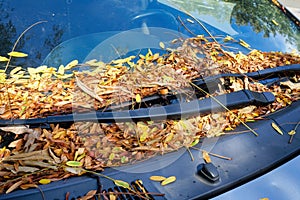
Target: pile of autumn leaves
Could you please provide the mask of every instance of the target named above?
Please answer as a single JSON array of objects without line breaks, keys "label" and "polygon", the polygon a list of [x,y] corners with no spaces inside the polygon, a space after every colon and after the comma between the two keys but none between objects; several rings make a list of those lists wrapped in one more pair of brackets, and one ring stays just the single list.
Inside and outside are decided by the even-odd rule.
[{"label": "pile of autumn leaves", "polygon": [[[245,89],[256,91],[270,91],[275,95],[276,101],[272,104],[264,107],[250,106],[230,112],[216,113],[179,120],[115,123],[110,124],[89,122],[75,122],[66,127],[51,124],[49,129],[39,128],[29,128],[25,126],[0,127],[1,131],[1,144],[8,138],[13,138],[10,143],[0,149],[0,192],[10,192],[18,188],[26,189],[66,178],[75,174],[79,175],[84,172],[78,168],[87,170],[100,171],[105,167],[118,166],[139,161],[146,158],[176,150],[183,147],[191,147],[197,144],[201,138],[218,136],[226,134],[240,124],[240,121],[251,122],[290,104],[299,99],[299,73],[279,85],[268,87],[246,77],[222,79],[223,83],[227,82],[227,87],[220,86],[212,95],[217,95]],[[219,43],[207,41],[203,36],[181,40],[173,40],[174,43],[181,43],[177,49],[166,49],[166,55],[160,55],[149,50],[146,55],[139,55],[138,60],[134,62],[135,57],[114,60],[110,63],[105,63],[93,60],[80,65],[76,59],[65,66],[61,65],[58,69],[52,67],[42,66],[25,70],[20,67],[14,68],[8,73],[4,71],[0,72],[0,119],[19,119],[38,118],[53,115],[77,112],[92,111],[128,102],[134,107],[140,103],[142,99],[149,95],[158,94],[162,95],[184,93],[189,96],[187,89],[193,79],[223,73],[245,73],[280,66],[300,63],[300,55],[275,52],[261,52],[257,50],[253,50],[247,55],[225,51]],[[82,66],[89,67],[90,71],[71,71]]]}]

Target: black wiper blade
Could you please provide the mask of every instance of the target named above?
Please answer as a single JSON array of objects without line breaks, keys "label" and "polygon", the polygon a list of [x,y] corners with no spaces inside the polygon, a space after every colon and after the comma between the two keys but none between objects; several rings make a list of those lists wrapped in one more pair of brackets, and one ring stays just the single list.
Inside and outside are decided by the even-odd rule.
[{"label": "black wiper blade", "polygon": [[106,112],[98,111],[86,113],[74,113],[65,115],[53,116],[49,116],[44,118],[32,119],[0,120],[0,126],[15,125],[35,125],[54,124],[63,123],[86,122],[86,121],[107,123],[141,121],[157,120],[176,119],[180,119],[199,115],[203,115],[214,112],[224,111],[224,106],[229,109],[234,109],[244,107],[250,105],[266,105],[275,101],[275,96],[270,92],[265,92],[261,93],[248,90],[239,91],[221,95],[215,97],[221,104],[217,102],[211,97],[200,100],[193,100],[189,102],[177,103],[165,106],[157,107],[142,108],[134,110],[129,110]]},{"label": "black wiper blade", "polygon": [[270,68],[253,72],[243,74],[233,73],[229,73],[219,74],[214,76],[210,76],[205,78],[199,79],[194,80],[193,83],[199,87],[206,87],[210,85],[215,85],[217,81],[221,78],[232,77],[240,78],[247,77],[258,80],[268,78],[272,78],[277,77],[281,75],[286,76],[286,74],[297,73],[295,72],[300,72],[300,64],[293,64],[291,65],[281,66],[273,68]]},{"label": "black wiper blade", "polygon": [[[279,82],[283,80],[286,80],[288,75],[293,74],[300,71],[300,64],[292,64],[294,65],[289,65],[276,67],[243,74],[233,73],[218,74],[218,75],[195,79],[192,86],[195,85],[210,93],[211,93],[218,89],[218,84],[222,85],[221,78],[231,77],[242,78],[247,76],[252,79],[259,80],[259,82],[265,85],[271,85],[275,83]],[[172,102],[178,102],[187,101],[184,99],[189,97],[183,93],[182,94],[172,95],[173,94],[163,95],[155,94],[150,96],[144,97],[141,102],[138,106],[141,107],[148,107],[156,104],[165,105],[172,104]],[[112,105],[104,109],[104,111],[110,111],[120,109],[128,108],[133,106],[131,101],[129,102],[125,102],[121,104],[116,105]]]}]

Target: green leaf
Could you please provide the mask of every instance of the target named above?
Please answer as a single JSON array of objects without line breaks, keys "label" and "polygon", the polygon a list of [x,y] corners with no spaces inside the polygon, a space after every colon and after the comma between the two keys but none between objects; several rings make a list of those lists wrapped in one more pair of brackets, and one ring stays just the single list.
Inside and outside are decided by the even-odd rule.
[{"label": "green leaf", "polygon": [[20,52],[14,51],[11,52],[7,54],[12,57],[27,57],[28,55],[28,54]]},{"label": "green leaf", "polygon": [[122,187],[130,190],[131,189],[129,183],[126,182],[121,180],[114,180],[114,184],[120,187]]},{"label": "green leaf", "polygon": [[82,163],[78,161],[67,161],[66,164],[67,166],[74,167],[78,167],[82,166]]}]

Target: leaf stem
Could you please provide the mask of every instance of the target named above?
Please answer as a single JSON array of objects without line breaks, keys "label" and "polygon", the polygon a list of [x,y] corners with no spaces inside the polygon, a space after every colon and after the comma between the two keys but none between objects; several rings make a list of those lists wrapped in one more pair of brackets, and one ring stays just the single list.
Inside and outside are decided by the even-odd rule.
[{"label": "leaf stem", "polygon": [[226,106],[213,96],[195,84],[191,82],[189,83],[192,85],[196,88],[210,97],[222,107],[231,114],[241,123],[256,136],[258,136],[258,133],[255,131],[245,123],[237,116],[229,109]]},{"label": "leaf stem", "polygon": [[[22,36],[33,27],[39,24],[47,22],[48,21],[39,21],[35,23],[30,26],[21,33],[14,44],[13,49],[12,47],[12,52],[14,51]],[[12,56],[9,56],[9,60],[8,60],[4,71],[6,72],[7,69],[11,60]]]}]

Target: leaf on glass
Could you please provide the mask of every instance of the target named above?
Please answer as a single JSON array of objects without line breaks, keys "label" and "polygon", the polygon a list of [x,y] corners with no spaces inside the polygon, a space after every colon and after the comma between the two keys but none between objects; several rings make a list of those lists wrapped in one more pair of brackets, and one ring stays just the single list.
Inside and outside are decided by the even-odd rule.
[{"label": "leaf on glass", "polygon": [[114,180],[114,184],[120,187],[122,187],[130,190],[131,189],[129,183],[126,182],[121,180]]},{"label": "leaf on glass", "polygon": [[65,70],[68,70],[76,66],[76,64],[77,66],[79,62],[77,61],[79,60],[74,60],[72,61],[65,66]]},{"label": "leaf on glass", "polygon": [[280,135],[283,135],[283,132],[282,131],[276,123],[272,122],[271,125],[275,131],[276,130]]},{"label": "leaf on glass", "polygon": [[9,61],[9,59],[3,56],[0,56],[0,62],[4,62]]},{"label": "leaf on glass", "polygon": [[39,183],[44,185],[47,184],[51,183],[51,180],[49,179],[41,179],[40,178]]},{"label": "leaf on glass", "polygon": [[239,43],[240,45],[244,47],[249,49],[250,47],[250,45],[243,40],[241,39],[240,38]]},{"label": "leaf on glass", "polygon": [[74,167],[81,167],[82,165],[82,163],[78,161],[67,161],[66,164],[67,166]]},{"label": "leaf on glass", "polygon": [[176,181],[176,177],[175,176],[171,176],[167,178],[161,182],[161,185],[164,186],[168,184],[172,183]]},{"label": "leaf on glass", "polygon": [[60,65],[58,69],[57,74],[62,75],[64,75],[65,71],[65,69],[63,65]]},{"label": "leaf on glass", "polygon": [[234,39],[230,36],[227,35],[223,40],[224,42],[233,41]]},{"label": "leaf on glass", "polygon": [[76,76],[75,75],[76,81],[76,82],[79,88],[84,92],[94,98],[101,102],[103,102],[103,99],[100,97],[92,90],[88,87]]},{"label": "leaf on glass", "polygon": [[277,26],[279,25],[273,18],[272,23]]},{"label": "leaf on glass", "polygon": [[10,76],[12,76],[22,69],[22,67],[15,67],[12,71],[11,69]]},{"label": "leaf on glass", "polygon": [[20,52],[14,51],[7,54],[12,57],[27,57],[28,55],[28,54]]},{"label": "leaf on glass", "polygon": [[159,42],[159,46],[163,49],[165,49],[165,44],[163,42]]}]

